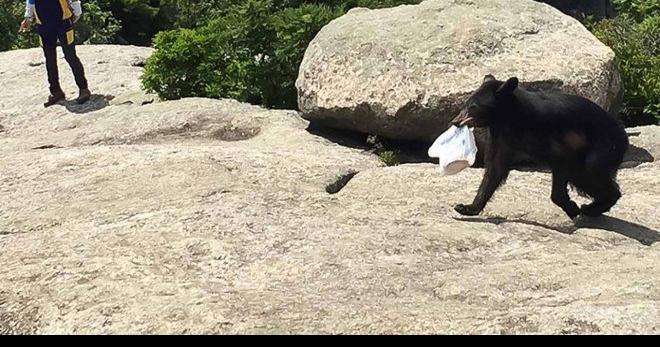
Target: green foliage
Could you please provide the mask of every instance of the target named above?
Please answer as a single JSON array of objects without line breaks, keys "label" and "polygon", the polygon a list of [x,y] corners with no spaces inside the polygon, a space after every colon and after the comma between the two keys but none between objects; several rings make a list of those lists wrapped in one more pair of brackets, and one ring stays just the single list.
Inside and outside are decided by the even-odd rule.
[{"label": "green foliage", "polygon": [[16,5],[13,1],[7,0],[0,0],[0,51],[5,51],[11,49],[18,36],[18,21],[20,17],[17,18],[15,9]]},{"label": "green foliage", "polygon": [[[79,43],[90,43],[97,44],[114,42],[116,34],[119,32],[121,23],[113,17],[111,12],[102,8],[97,1],[91,0],[84,2],[84,14],[80,21],[76,24],[76,41]],[[0,0],[0,51],[13,49],[37,47],[39,43],[38,35],[36,33],[36,26],[33,26],[33,30],[29,33],[18,34],[18,27],[24,16],[25,4],[24,0]]]},{"label": "green foliage", "polygon": [[[216,5],[222,2],[228,5],[214,14],[220,16],[193,30],[181,29],[157,34],[154,44],[157,52],[148,60],[143,80],[144,89],[158,93],[163,99],[174,99],[193,96],[208,97],[227,97],[277,108],[297,108],[297,93],[295,86],[299,67],[308,44],[323,26],[345,13],[347,9],[358,6],[381,7],[410,3],[419,3],[420,0],[280,0],[218,0]],[[185,20],[188,26],[195,23],[190,18]],[[193,12],[202,10],[204,6],[197,8],[190,8]]]},{"label": "green foliage", "polygon": [[261,94],[257,84],[260,66],[265,59],[257,56],[259,47],[269,40],[266,29],[267,7],[261,2],[249,0],[243,5],[235,8],[229,15],[221,17],[196,30],[186,29],[162,32],[156,36],[154,46],[158,51],[148,59],[142,82],[148,90],[156,91],[162,98],[171,99],[194,96],[219,97],[227,97],[245,101],[260,101]]},{"label": "green foliage", "polygon": [[208,0],[204,1],[194,0],[161,0],[161,7],[162,15],[173,28],[193,28],[207,24],[211,20],[226,14],[228,10],[232,5],[242,4],[243,0]]},{"label": "green foliage", "polygon": [[39,43],[35,35],[19,34],[18,32],[20,23],[24,17],[25,3],[21,1],[13,0],[0,0],[0,51],[27,47],[31,47]]},{"label": "green foliage", "polygon": [[646,115],[651,115],[660,121],[660,0],[619,0],[614,2],[620,15],[616,18],[588,24],[591,31],[604,43],[613,49],[617,58],[617,66],[622,77],[624,86],[624,105],[623,114],[628,118],[640,118]]},{"label": "green foliage", "polygon": [[[178,27],[196,26],[216,13],[211,6],[221,6],[229,0],[194,1],[190,0],[83,0],[84,15],[76,27],[77,33],[77,42],[97,44],[108,43],[122,43],[148,46],[157,32]],[[38,45],[38,39],[35,33],[18,35],[18,26],[24,15],[25,0],[0,0],[0,51],[9,49],[33,47]]]},{"label": "green foliage", "polygon": [[76,23],[76,39],[78,43],[93,44],[99,44],[114,43],[116,35],[121,30],[121,23],[114,17],[110,11],[104,10],[94,1],[84,2],[84,13],[80,20]]},{"label": "green foliage", "polygon": [[377,155],[380,157],[381,161],[385,163],[388,166],[396,166],[400,165],[400,154],[396,151],[388,150],[386,151],[381,152]]},{"label": "green foliage", "polygon": [[281,108],[297,108],[297,93],[295,84],[298,74],[298,70],[308,44],[323,27],[333,19],[341,15],[341,10],[333,10],[325,6],[319,5],[306,4],[296,8],[288,8],[275,13],[270,19],[270,28],[275,32],[275,39],[269,43],[268,52],[269,57],[263,71],[263,98],[262,103],[270,107]]},{"label": "green foliage", "polygon": [[119,41],[135,45],[149,46],[155,34],[162,30],[167,30],[172,28],[172,20],[168,18],[163,12],[164,8],[161,5],[162,0],[91,0],[99,5],[100,8],[111,11],[112,15],[121,23],[121,29],[118,34]]},{"label": "green foliage", "polygon": [[630,17],[636,21],[639,22],[643,21],[646,18],[660,15],[660,0],[613,0],[613,3],[619,13]]}]

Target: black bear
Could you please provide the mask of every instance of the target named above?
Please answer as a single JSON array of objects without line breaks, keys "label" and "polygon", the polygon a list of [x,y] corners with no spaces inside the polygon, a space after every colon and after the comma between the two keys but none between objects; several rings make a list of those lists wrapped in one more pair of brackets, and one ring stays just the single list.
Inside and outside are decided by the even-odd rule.
[{"label": "black bear", "polygon": [[[476,215],[481,212],[498,187],[505,181],[511,168],[512,159],[517,152],[521,152],[550,167],[552,174],[552,187],[551,200],[557,205],[572,219],[579,215],[598,216],[608,211],[617,202],[621,195],[616,180],[617,171],[629,146],[628,138],[622,123],[599,106],[585,98],[573,95],[528,90],[518,86],[518,79],[514,77],[502,82],[491,75],[487,75],[482,84],[470,98],[452,124],[458,126],[488,127],[491,141],[485,157],[485,173],[477,194],[471,205],[458,204],[454,210],[464,215]],[[569,184],[593,199],[592,203],[579,207],[570,199],[567,188]]]}]

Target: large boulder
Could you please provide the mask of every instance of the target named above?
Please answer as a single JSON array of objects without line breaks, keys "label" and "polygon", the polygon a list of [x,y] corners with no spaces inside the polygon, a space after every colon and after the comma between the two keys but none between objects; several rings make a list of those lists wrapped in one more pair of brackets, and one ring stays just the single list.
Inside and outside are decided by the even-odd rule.
[{"label": "large boulder", "polygon": [[576,20],[545,4],[529,0],[511,1],[466,0],[429,0],[418,5],[376,10],[355,9],[324,27],[310,45],[303,60],[297,82],[300,108],[305,118],[323,125],[380,135],[390,138],[430,141],[446,129],[449,120],[455,116],[463,102],[480,84],[485,74],[492,74],[501,79],[517,75],[526,87],[565,91],[587,97],[607,109],[616,109],[621,95],[621,81],[614,64],[614,53],[597,39]]}]

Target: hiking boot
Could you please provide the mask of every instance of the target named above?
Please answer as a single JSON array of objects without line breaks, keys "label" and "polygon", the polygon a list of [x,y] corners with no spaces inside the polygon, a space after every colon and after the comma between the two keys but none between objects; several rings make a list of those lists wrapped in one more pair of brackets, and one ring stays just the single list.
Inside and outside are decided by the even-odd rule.
[{"label": "hiking boot", "polygon": [[76,100],[77,104],[83,104],[90,100],[91,96],[91,93],[89,89],[81,89],[79,95],[79,96]]},{"label": "hiking boot", "polygon": [[56,93],[49,95],[47,102],[44,103],[44,107],[46,107],[46,108],[56,104],[61,101],[65,100],[65,94],[62,92],[58,92],[60,93]]}]

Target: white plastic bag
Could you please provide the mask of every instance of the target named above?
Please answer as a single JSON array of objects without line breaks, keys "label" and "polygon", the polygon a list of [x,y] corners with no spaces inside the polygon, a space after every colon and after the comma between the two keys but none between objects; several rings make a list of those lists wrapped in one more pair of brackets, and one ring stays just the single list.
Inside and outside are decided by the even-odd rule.
[{"label": "white plastic bag", "polygon": [[80,17],[82,14],[82,6],[80,0],[70,1],[72,11],[75,17]]},{"label": "white plastic bag", "polygon": [[467,126],[461,127],[451,126],[449,129],[438,137],[428,151],[429,157],[435,158],[439,158],[440,168],[442,175],[453,175],[474,164],[476,158],[477,150],[476,142],[473,133]]}]

